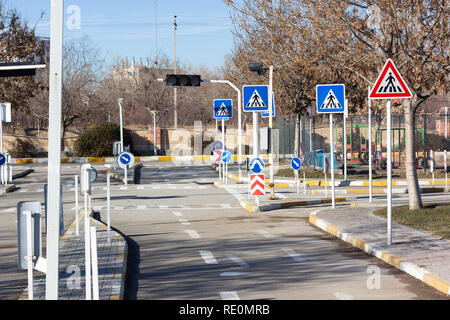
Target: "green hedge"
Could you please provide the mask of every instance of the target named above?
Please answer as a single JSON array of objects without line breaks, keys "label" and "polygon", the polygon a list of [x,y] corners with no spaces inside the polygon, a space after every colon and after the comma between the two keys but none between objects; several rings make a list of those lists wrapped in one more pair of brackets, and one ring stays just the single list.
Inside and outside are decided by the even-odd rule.
[{"label": "green hedge", "polygon": [[[113,156],[113,145],[114,141],[120,141],[120,126],[113,123],[105,122],[85,132],[78,137],[75,143],[74,150],[77,157],[104,157]],[[124,128],[124,146],[131,145],[131,140],[130,135]]]}]

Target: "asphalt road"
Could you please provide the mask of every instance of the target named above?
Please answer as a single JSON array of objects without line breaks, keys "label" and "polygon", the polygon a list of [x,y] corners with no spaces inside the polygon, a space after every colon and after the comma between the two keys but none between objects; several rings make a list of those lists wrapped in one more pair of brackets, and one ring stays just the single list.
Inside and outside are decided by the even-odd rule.
[{"label": "asphalt road", "polygon": [[[175,166],[169,163],[153,163],[143,167],[141,185],[124,185],[114,181],[112,188],[112,226],[126,237],[129,245],[127,278],[125,295],[127,299],[288,299],[444,299],[448,298],[408,275],[336,239],[308,224],[308,215],[321,207],[295,208],[259,213],[249,213],[240,206],[235,197],[225,190],[214,187],[212,183],[218,176],[207,166]],[[46,165],[33,165],[34,173],[14,182],[20,189],[0,197],[0,299],[16,299],[26,285],[26,272],[17,269],[17,239],[16,212],[12,210],[19,201],[43,201],[43,185],[46,181]],[[80,165],[62,164],[62,178],[64,189],[64,220],[66,227],[74,220],[74,206],[73,175],[77,174]],[[102,165],[96,165],[100,174],[94,190],[92,202],[94,208],[106,220],[106,195]],[[17,172],[30,166],[15,167]]]}]

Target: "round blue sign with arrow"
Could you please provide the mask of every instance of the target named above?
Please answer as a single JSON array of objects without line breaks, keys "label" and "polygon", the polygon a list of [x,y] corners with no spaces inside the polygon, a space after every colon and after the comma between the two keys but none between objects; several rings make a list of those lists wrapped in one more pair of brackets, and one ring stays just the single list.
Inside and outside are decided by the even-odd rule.
[{"label": "round blue sign with arrow", "polygon": [[3,166],[4,165],[6,161],[6,157],[2,154],[0,154],[0,166]]},{"label": "round blue sign with arrow", "polygon": [[291,165],[294,170],[298,171],[301,167],[301,160],[297,157],[296,157],[291,160]]},{"label": "round blue sign with arrow", "polygon": [[222,154],[222,159],[223,163],[227,163],[231,161],[232,157],[231,153],[228,151],[224,151]]},{"label": "round blue sign with arrow", "polygon": [[223,145],[222,142],[218,141],[214,141],[211,146],[212,150],[213,151],[219,149],[223,149]]},{"label": "round blue sign with arrow", "polygon": [[132,167],[134,164],[134,157],[131,153],[127,152],[124,152],[119,155],[118,160],[119,160],[118,163],[121,168],[124,169],[128,167]]},{"label": "round blue sign with arrow", "polygon": [[265,165],[263,160],[260,158],[255,158],[253,159],[252,159],[249,165],[250,170],[254,173],[256,174],[261,173],[264,169]]}]

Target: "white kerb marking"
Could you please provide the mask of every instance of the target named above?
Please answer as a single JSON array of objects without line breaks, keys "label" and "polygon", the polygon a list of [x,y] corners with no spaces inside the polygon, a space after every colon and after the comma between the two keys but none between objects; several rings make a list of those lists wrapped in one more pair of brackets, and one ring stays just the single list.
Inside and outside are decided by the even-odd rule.
[{"label": "white kerb marking", "polygon": [[296,262],[304,262],[305,260],[305,258],[300,254],[291,249],[283,249],[284,252]]},{"label": "white kerb marking", "polygon": [[183,214],[181,212],[175,211],[172,213],[176,216],[183,216]]},{"label": "white kerb marking", "polygon": [[192,230],[182,230],[186,233],[192,238],[195,239],[201,238],[201,236],[196,232],[198,231]]},{"label": "white kerb marking", "polygon": [[200,251],[200,254],[206,264],[218,264],[217,260],[214,257],[211,251]]},{"label": "white kerb marking", "polygon": [[183,225],[191,225],[191,224],[188,220],[184,219],[179,219],[179,222]]},{"label": "white kerb marking", "polygon": [[220,292],[220,297],[221,295],[222,300],[240,300],[239,296],[238,296],[237,292],[233,291],[222,291],[224,292]]}]

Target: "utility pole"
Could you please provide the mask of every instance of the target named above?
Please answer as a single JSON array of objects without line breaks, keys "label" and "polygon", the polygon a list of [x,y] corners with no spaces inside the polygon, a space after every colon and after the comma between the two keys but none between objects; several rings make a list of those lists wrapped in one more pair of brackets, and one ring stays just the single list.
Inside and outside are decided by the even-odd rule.
[{"label": "utility pole", "polygon": [[[176,37],[177,25],[176,20],[177,16],[174,16],[174,74],[177,74],[177,70],[176,51]],[[178,88],[174,87],[174,128],[177,129],[177,89]]]}]

